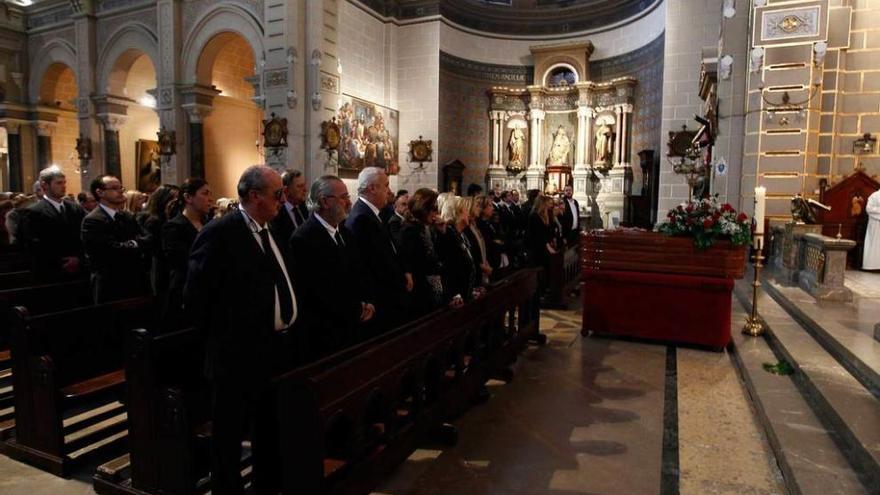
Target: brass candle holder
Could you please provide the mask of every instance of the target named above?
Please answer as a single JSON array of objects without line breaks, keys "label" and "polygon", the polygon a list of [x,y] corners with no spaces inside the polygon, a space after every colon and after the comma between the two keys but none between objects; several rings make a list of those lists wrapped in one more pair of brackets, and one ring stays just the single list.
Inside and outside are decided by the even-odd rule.
[{"label": "brass candle holder", "polygon": [[754,272],[752,306],[750,316],[748,316],[745,324],[742,329],[743,334],[755,337],[762,336],[765,331],[765,325],[758,315],[757,310],[758,304],[757,300],[758,290],[761,285],[760,279],[760,275],[764,258],[762,254],[763,242],[763,235],[756,238],[757,244],[755,255],[752,258],[754,262]]}]

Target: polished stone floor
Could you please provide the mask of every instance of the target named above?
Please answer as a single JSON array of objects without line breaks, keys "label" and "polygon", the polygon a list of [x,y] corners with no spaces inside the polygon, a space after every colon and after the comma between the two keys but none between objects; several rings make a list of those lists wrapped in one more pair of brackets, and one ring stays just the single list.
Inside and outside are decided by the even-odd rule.
[{"label": "polished stone floor", "polygon": [[[579,336],[580,315],[573,311],[546,311],[542,313],[541,328],[549,336],[548,346],[530,348],[514,366],[515,378],[511,383],[490,382],[492,397],[485,405],[476,406],[456,421],[460,442],[453,448],[419,449],[375,492],[379,495],[435,495],[698,494],[782,494],[780,474],[757,422],[729,354],[689,349],[669,349],[665,346],[586,337]],[[7,495],[92,494],[88,468],[77,473],[74,480],[62,480],[0,456],[0,493]]]}]

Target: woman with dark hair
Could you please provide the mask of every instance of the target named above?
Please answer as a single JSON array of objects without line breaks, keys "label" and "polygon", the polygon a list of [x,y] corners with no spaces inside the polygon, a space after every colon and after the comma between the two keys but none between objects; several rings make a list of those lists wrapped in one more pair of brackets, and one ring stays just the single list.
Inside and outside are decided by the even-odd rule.
[{"label": "woman with dark hair", "polygon": [[175,185],[162,185],[151,194],[144,210],[137,218],[142,229],[148,234],[151,241],[151,253],[150,278],[153,295],[159,296],[166,291],[168,283],[168,271],[161,247],[162,228],[167,221],[179,195],[179,187]]},{"label": "woman with dark hair", "polygon": [[443,299],[442,272],[442,265],[434,246],[432,228],[437,221],[438,211],[437,200],[438,194],[431,189],[423,188],[416,191],[409,200],[407,218],[400,232],[401,242],[399,253],[405,272],[411,275],[414,283],[412,302],[412,317],[416,318],[440,306]]},{"label": "woman with dark hair", "polygon": [[180,328],[186,324],[181,306],[183,290],[187,275],[187,267],[190,250],[198,233],[208,221],[213,204],[212,193],[207,182],[200,178],[189,178],[180,188],[180,194],[175,208],[179,213],[163,225],[161,251],[168,268],[168,288],[164,304],[163,317],[166,331]]}]

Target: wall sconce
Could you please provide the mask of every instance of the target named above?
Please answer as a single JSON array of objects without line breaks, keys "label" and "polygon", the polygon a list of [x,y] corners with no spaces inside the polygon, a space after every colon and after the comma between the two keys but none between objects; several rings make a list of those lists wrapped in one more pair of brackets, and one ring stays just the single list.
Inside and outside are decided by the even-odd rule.
[{"label": "wall sconce", "polygon": [[162,156],[170,156],[176,154],[176,133],[172,130],[166,130],[163,125],[157,133],[159,150],[159,154]]},{"label": "wall sconce", "polygon": [[813,49],[814,55],[814,64],[817,66],[822,66],[826,55],[828,46],[827,42],[823,41],[815,42]]},{"label": "wall sconce", "polygon": [[92,157],[92,145],[90,137],[80,135],[80,137],[76,139],[76,149],[79,160],[90,160]]},{"label": "wall sconce", "polygon": [[855,140],[853,144],[853,153],[857,155],[873,154],[874,152],[877,139],[869,133],[865,133],[861,138]]}]

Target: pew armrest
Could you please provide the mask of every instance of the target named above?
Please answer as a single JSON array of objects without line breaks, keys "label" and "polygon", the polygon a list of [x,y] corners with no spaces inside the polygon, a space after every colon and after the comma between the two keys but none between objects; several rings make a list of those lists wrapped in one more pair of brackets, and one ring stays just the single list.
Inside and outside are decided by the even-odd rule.
[{"label": "pew armrest", "polygon": [[86,396],[96,394],[113,388],[122,386],[125,382],[125,374],[124,370],[118,370],[70,385],[60,389],[60,393],[65,400],[72,400]]}]

